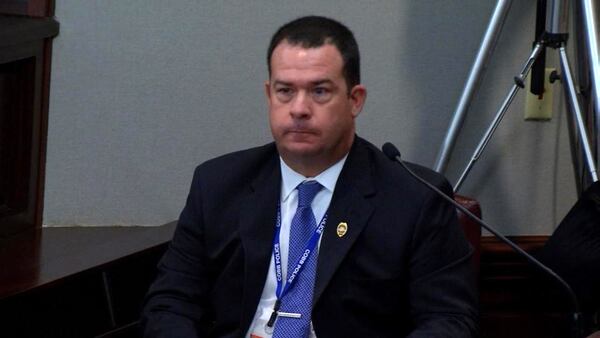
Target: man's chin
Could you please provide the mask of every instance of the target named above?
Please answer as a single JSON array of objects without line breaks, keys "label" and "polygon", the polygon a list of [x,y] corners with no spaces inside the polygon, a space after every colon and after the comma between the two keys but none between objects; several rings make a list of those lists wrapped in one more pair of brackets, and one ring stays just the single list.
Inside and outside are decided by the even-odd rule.
[{"label": "man's chin", "polygon": [[288,156],[298,158],[309,158],[318,155],[320,151],[319,147],[317,145],[305,142],[295,142],[283,144],[278,146],[282,156]]}]

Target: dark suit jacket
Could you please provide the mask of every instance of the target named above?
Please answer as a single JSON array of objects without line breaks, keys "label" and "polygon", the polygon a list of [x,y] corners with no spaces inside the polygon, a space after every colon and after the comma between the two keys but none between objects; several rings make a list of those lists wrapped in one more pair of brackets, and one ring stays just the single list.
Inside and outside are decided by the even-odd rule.
[{"label": "dark suit jacket", "polygon": [[[338,180],[328,212],[329,216],[319,250],[312,320],[317,337],[471,337],[477,330],[477,300],[470,262],[471,250],[457,222],[455,209],[407,174],[397,163],[391,161],[371,144],[357,137]],[[170,247],[159,264],[159,274],[148,294],[143,315],[143,323],[146,337],[242,337],[249,328],[262,292],[270,262],[277,206],[280,196],[280,170],[278,153],[273,143],[261,147],[225,155],[202,164],[196,169],[188,199]],[[451,194],[450,186],[442,177],[422,167],[413,167],[428,180]],[[348,230],[344,237],[337,237],[336,230],[338,222],[347,222]]]}]

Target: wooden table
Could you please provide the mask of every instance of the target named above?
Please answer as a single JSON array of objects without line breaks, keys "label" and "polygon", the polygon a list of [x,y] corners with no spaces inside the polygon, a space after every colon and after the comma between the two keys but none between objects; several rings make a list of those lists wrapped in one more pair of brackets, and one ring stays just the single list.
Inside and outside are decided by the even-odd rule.
[{"label": "wooden table", "polygon": [[126,328],[135,326],[144,295],[155,274],[155,267],[173,234],[175,222],[157,227],[73,227],[36,229],[0,240],[0,316],[2,323],[0,327],[0,337],[89,337],[100,336],[121,337],[118,332],[134,332]]}]

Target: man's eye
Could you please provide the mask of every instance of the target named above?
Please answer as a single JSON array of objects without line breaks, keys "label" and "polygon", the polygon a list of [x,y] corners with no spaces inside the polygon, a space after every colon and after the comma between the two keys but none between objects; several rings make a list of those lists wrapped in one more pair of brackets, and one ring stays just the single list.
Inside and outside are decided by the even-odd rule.
[{"label": "man's eye", "polygon": [[317,87],[313,89],[313,96],[316,102],[323,102],[328,100],[329,99],[331,95],[331,91],[327,88],[323,87]]},{"label": "man's eye", "polygon": [[279,99],[280,100],[285,101],[289,101],[293,95],[293,90],[290,88],[284,87],[280,87],[282,88],[276,88],[275,91],[276,95]]},{"label": "man's eye", "polygon": [[277,87],[276,92],[278,95],[283,95],[288,96],[293,94],[293,90],[290,88],[278,88]]}]

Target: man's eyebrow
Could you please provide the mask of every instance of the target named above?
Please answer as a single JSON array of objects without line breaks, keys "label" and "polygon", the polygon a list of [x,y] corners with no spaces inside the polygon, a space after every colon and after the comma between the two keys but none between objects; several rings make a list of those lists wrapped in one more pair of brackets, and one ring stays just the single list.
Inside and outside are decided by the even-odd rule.
[{"label": "man's eyebrow", "polygon": [[317,85],[328,84],[333,84],[333,81],[329,79],[324,79],[320,80],[317,80],[310,83],[315,86]]},{"label": "man's eyebrow", "polygon": [[[309,83],[313,86],[316,86],[324,84],[333,84],[335,83],[331,80],[329,79],[317,79],[319,80],[312,81]],[[273,82],[273,86],[293,86],[292,82],[289,82],[281,80],[276,80],[274,81]]]},{"label": "man's eyebrow", "polygon": [[288,82],[279,80],[275,80],[273,83],[273,86],[281,85],[284,86],[291,86],[291,82]]}]

